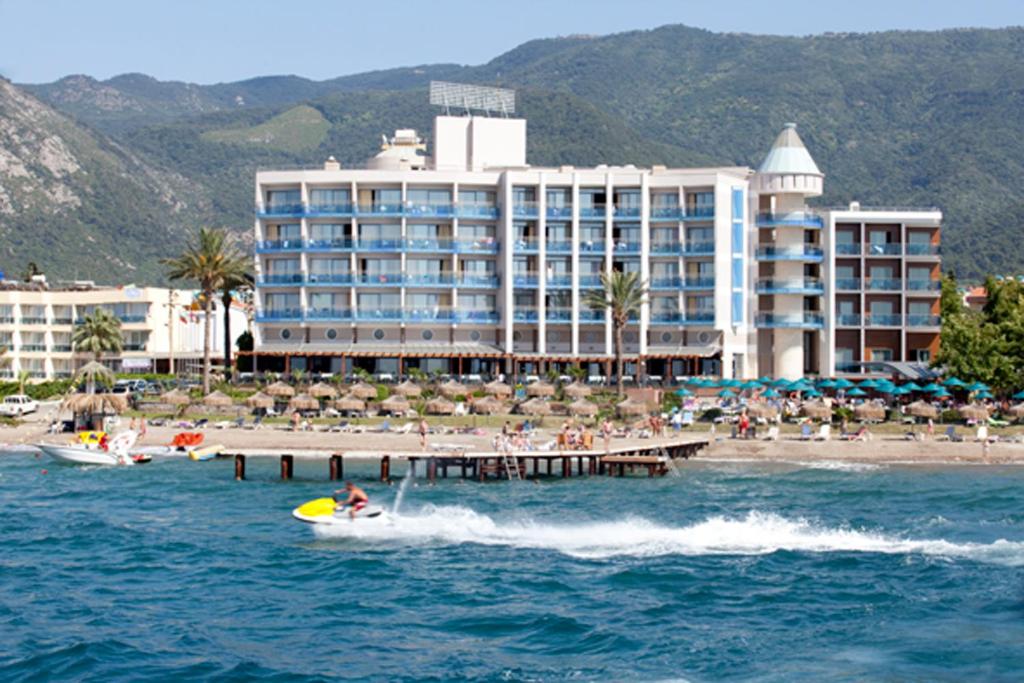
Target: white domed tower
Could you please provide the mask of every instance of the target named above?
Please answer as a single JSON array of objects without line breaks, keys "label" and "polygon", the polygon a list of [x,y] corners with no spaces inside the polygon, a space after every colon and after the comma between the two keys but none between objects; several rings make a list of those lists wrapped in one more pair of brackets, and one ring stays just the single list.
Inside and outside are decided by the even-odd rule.
[{"label": "white domed tower", "polygon": [[806,207],[806,199],[822,195],[824,177],[797,133],[795,123],[786,123],[754,177],[753,190],[758,193],[757,229],[758,233],[758,279],[756,285],[758,303],[755,324],[759,328],[758,357],[761,370],[779,377],[794,379],[809,373],[817,373],[821,366],[820,351],[824,325],[822,310],[825,286],[821,278],[824,256],[821,246],[822,218]]}]

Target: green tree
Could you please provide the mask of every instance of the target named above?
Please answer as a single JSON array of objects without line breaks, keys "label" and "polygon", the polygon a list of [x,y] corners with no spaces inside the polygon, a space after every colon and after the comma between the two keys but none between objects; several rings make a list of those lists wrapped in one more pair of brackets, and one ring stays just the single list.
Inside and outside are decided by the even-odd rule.
[{"label": "green tree", "polygon": [[100,362],[104,352],[119,353],[122,349],[121,321],[109,311],[103,308],[95,308],[92,312],[86,315],[81,323],[76,326],[72,335],[72,342],[76,351],[93,354],[94,360]]},{"label": "green tree", "polygon": [[24,395],[26,390],[26,386],[30,378],[30,374],[28,370],[21,370],[18,374],[17,378],[18,388],[18,393]]},{"label": "green tree", "polygon": [[623,333],[631,317],[638,316],[641,308],[647,297],[647,287],[639,278],[639,274],[635,272],[624,273],[614,270],[610,275],[606,273],[601,274],[602,289],[588,290],[583,302],[593,310],[606,310],[611,317],[614,333],[614,349],[617,373],[617,390],[620,397],[624,394],[623,381]]},{"label": "green tree", "polygon": [[205,317],[203,380],[203,394],[209,393],[210,385],[213,301],[217,293],[225,288],[226,284],[243,278],[247,270],[248,261],[229,240],[228,233],[222,229],[201,228],[196,238],[180,256],[161,260],[168,269],[168,276],[173,280],[185,280],[197,282],[200,290]]}]

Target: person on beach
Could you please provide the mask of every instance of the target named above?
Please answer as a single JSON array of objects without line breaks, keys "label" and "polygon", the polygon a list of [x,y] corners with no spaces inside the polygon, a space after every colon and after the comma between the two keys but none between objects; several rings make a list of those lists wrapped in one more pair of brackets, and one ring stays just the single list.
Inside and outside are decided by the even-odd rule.
[{"label": "person on beach", "polygon": [[[361,488],[348,481],[343,489],[339,489],[334,492],[333,497],[336,503],[335,507],[335,511],[343,510],[347,506],[349,506],[349,517],[354,520],[356,513],[366,507],[369,501],[368,495]],[[339,500],[339,496],[348,494],[343,503]]]},{"label": "person on beach", "polygon": [[601,424],[601,432],[604,442],[604,447],[606,452],[610,452],[610,447],[611,439],[614,428],[610,419],[607,416]]},{"label": "person on beach", "polygon": [[421,418],[418,427],[418,434],[419,432],[421,450],[425,451],[427,446],[427,435],[429,431],[429,427],[427,422],[425,418]]},{"label": "person on beach", "polygon": [[292,431],[299,431],[301,420],[301,415],[297,410],[292,413],[291,418],[291,427]]}]

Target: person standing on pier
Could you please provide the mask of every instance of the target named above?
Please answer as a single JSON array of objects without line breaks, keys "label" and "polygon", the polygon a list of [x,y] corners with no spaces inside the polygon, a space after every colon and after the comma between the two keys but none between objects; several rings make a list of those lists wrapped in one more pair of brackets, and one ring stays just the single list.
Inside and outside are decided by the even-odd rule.
[{"label": "person standing on pier", "polygon": [[604,446],[606,453],[610,452],[610,447],[611,439],[614,428],[610,419],[606,416],[601,425],[601,432],[604,442]]},{"label": "person standing on pier", "polygon": [[418,426],[418,431],[420,439],[421,450],[426,452],[427,444],[427,435],[429,431],[429,426],[425,418],[422,416]]}]

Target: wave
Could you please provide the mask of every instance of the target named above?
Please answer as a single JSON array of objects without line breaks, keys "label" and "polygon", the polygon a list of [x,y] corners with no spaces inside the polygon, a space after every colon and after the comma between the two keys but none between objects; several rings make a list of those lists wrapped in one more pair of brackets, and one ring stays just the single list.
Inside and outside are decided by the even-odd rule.
[{"label": "wave", "polygon": [[540,523],[532,520],[500,522],[462,506],[427,506],[417,514],[399,515],[328,527],[313,527],[320,539],[360,539],[376,542],[474,544],[529,549],[549,550],[584,559],[603,559],[617,557],[652,557],[668,555],[758,555],[786,551],[819,553],[846,552],[889,554],[912,554],[966,559],[1010,566],[1024,566],[1024,543],[1000,539],[988,544],[974,543],[957,543],[941,539],[909,539],[861,530],[817,526],[803,519],[791,520],[776,514],[753,511],[742,517],[713,516],[692,525],[677,527],[659,525],[642,518],[629,518],[607,522],[591,522],[572,525]]}]

